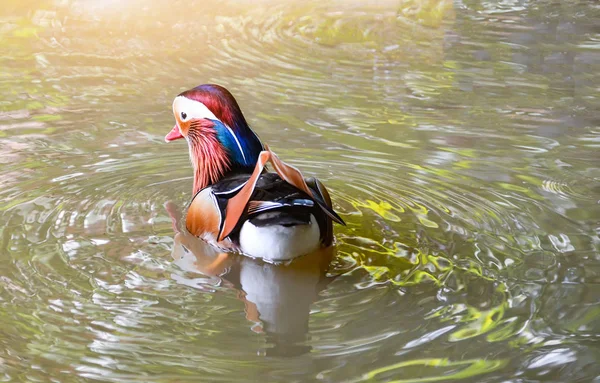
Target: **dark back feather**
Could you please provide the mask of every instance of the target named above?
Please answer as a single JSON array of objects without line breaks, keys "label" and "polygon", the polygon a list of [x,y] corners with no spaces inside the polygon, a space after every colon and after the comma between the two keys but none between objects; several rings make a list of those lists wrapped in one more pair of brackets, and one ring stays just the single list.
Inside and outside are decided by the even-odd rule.
[{"label": "dark back feather", "polygon": [[[278,224],[307,224],[311,213],[319,225],[323,245],[330,245],[333,238],[332,221],[312,197],[282,179],[278,174],[265,172],[259,177],[254,190],[245,210],[229,238],[237,238],[242,224],[247,220],[251,220],[253,224],[259,225]],[[223,214],[225,216],[227,201],[235,196],[250,178],[250,174],[235,174],[226,177],[211,187]],[[326,203],[329,196],[325,197],[313,181],[309,185],[313,194]],[[257,219],[260,215],[267,212],[280,212],[280,215],[272,215],[271,218]]]}]

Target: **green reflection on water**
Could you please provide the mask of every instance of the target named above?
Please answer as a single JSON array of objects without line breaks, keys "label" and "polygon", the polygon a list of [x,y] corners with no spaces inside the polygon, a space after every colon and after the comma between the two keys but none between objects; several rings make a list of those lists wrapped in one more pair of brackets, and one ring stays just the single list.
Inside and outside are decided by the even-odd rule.
[{"label": "green reflection on water", "polygon": [[[508,361],[504,360],[474,360],[452,361],[446,358],[439,358],[437,359],[421,359],[402,362],[386,367],[373,370],[363,376],[365,380],[373,379],[390,372],[398,373],[404,369],[408,369],[411,367],[422,367],[420,374],[427,375],[436,373],[441,375],[427,377],[389,380],[396,383],[403,382],[425,382],[446,381],[463,379],[491,372],[501,368],[506,365]],[[457,372],[457,367],[464,367]]]}]

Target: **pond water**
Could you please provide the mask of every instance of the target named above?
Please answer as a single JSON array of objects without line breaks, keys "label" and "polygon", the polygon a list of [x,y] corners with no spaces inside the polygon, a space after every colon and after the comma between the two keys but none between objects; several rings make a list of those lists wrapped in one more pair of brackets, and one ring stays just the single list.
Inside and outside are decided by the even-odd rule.
[{"label": "pond water", "polygon": [[[600,382],[600,4],[595,1],[522,0],[264,1],[169,1],[3,0],[0,19],[0,381],[45,382],[105,381],[110,382],[266,381],[281,382],[415,382],[454,381],[477,382]],[[208,81],[224,85],[236,96],[254,130],[285,160],[326,183],[347,226],[336,226],[337,249],[308,257],[286,266],[274,266],[231,255],[221,270],[211,266],[211,249],[182,232],[176,235],[177,221],[191,196],[192,178],[185,142],[164,143],[163,138],[173,125],[171,101],[181,91]]]}]

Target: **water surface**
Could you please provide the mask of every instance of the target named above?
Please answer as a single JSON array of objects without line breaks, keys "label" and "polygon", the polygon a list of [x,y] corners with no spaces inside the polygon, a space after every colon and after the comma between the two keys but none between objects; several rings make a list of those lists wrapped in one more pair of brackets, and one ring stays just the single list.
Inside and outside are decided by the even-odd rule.
[{"label": "water surface", "polygon": [[[464,382],[587,382],[600,380],[600,115],[600,7],[596,1],[450,1],[446,0],[262,2],[238,1],[7,1],[0,10],[0,359],[0,381],[182,382],[187,381]],[[277,268],[237,256],[215,265],[217,255],[172,225],[191,197],[192,178],[184,142],[162,142],[173,123],[170,107],[173,97],[184,89],[211,81],[230,88],[256,131],[282,158],[325,182],[347,227],[336,227],[337,249]]]}]

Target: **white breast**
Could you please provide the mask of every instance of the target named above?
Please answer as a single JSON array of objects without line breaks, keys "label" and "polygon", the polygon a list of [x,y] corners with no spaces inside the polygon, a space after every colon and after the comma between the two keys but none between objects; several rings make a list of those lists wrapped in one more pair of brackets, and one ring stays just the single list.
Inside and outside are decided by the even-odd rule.
[{"label": "white breast", "polygon": [[239,239],[241,251],[245,254],[257,258],[261,258],[268,261],[280,262],[290,260],[299,256],[307,254],[319,248],[320,244],[320,232],[318,224],[312,214],[310,220],[310,224],[285,227],[285,226],[277,225],[258,227],[248,221],[244,223],[241,229]]}]

